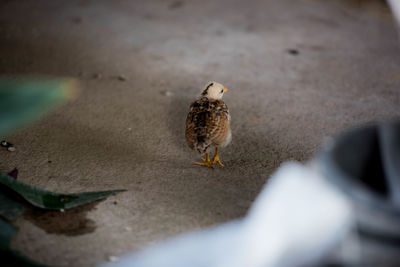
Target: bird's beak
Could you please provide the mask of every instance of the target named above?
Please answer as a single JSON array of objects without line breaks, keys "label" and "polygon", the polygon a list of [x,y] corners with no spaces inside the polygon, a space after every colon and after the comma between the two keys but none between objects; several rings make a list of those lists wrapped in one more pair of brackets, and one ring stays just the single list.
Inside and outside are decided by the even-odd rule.
[{"label": "bird's beak", "polygon": [[228,91],[228,88],[224,88],[223,91],[224,93]]}]

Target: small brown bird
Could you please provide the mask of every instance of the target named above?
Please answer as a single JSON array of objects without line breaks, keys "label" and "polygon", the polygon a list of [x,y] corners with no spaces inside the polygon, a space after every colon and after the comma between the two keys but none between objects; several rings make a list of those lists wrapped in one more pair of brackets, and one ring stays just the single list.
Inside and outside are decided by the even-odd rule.
[{"label": "small brown bird", "polygon": [[[216,163],[222,167],[224,166],[220,160],[218,152],[220,148],[227,146],[231,141],[230,118],[228,107],[222,100],[223,94],[229,90],[221,84],[216,82],[209,82],[202,92],[198,100],[192,103],[186,121],[186,130],[185,134],[187,143],[190,148],[197,151],[202,155],[206,154],[204,158],[201,158],[202,162],[194,162],[194,164],[211,168],[213,168],[214,164]],[[215,147],[215,152],[214,157],[210,160],[209,151],[211,147]]]}]

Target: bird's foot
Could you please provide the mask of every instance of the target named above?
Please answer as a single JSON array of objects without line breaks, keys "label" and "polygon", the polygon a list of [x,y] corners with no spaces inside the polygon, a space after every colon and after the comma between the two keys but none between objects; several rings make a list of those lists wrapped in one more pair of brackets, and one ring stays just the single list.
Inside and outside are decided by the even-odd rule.
[{"label": "bird's foot", "polygon": [[212,163],[214,165],[216,162],[219,166],[224,167],[223,163],[220,161],[218,154],[214,156]]},{"label": "bird's foot", "polygon": [[213,168],[214,164],[214,162],[210,160],[209,156],[207,153],[205,158],[201,158],[202,162],[194,162],[193,164],[200,166],[204,166],[206,167]]},{"label": "bird's foot", "polygon": [[204,166],[206,167],[213,168],[214,166],[213,162],[209,161],[210,162],[193,162],[193,164],[200,166]]}]

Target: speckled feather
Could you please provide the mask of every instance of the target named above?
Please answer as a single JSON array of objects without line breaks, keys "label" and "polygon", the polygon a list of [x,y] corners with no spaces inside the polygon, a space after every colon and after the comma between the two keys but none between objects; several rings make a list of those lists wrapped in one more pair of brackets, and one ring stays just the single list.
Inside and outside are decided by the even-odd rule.
[{"label": "speckled feather", "polygon": [[189,113],[186,120],[186,140],[189,147],[196,150],[201,154],[205,153],[210,146],[219,146],[224,144],[230,133],[230,117],[228,108],[222,100],[209,99],[206,97],[202,97],[191,104]]}]

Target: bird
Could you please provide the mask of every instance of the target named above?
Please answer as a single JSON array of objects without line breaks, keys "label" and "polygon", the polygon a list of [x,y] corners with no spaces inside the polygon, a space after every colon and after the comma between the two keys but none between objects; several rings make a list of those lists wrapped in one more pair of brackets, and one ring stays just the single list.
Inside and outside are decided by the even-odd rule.
[{"label": "bird", "polygon": [[[219,155],[219,149],[225,147],[231,142],[232,136],[230,126],[230,114],[227,106],[222,99],[224,93],[228,91],[228,89],[218,82],[213,81],[208,83],[207,83],[198,99],[192,103],[191,103],[189,112],[186,119],[186,126],[185,135],[187,144],[192,150],[196,150],[200,154],[205,156],[200,158],[202,162],[193,162],[193,164],[212,168],[217,164],[222,167],[225,165],[221,162]],[[212,148],[215,148],[215,152],[212,160],[209,155]]]}]

